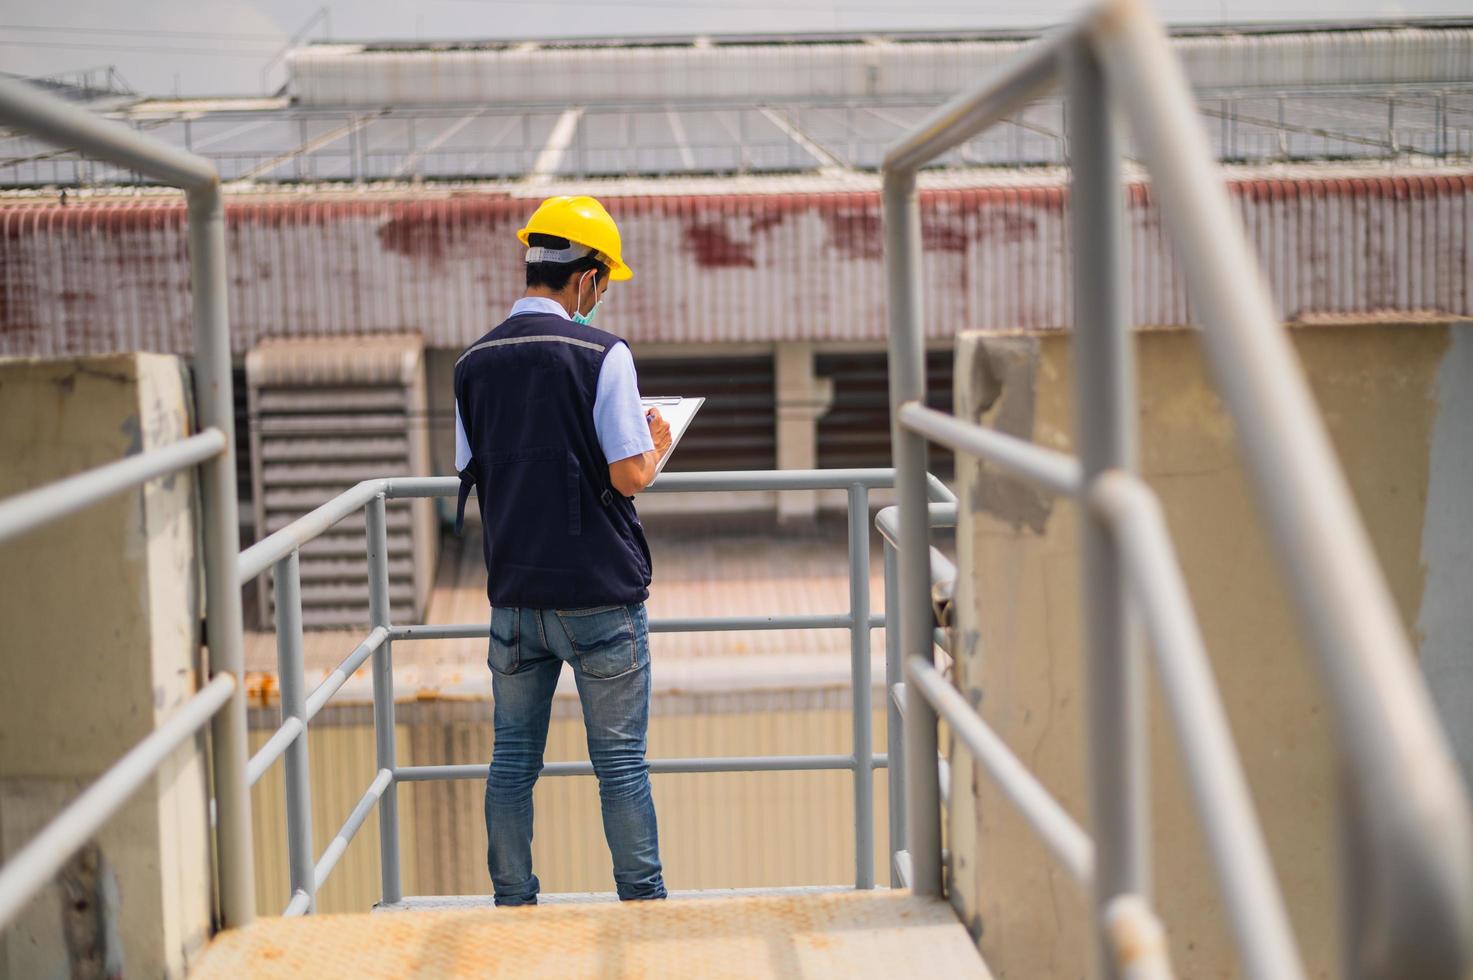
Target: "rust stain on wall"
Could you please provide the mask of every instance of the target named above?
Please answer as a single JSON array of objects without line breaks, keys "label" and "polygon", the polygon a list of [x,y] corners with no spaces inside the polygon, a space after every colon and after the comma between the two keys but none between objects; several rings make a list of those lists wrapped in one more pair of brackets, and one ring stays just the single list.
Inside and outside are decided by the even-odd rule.
[{"label": "rust stain on wall", "polygon": [[426,259],[433,263],[438,263],[444,260],[447,242],[437,229],[421,215],[399,215],[384,222],[377,228],[377,238],[385,251],[406,257]]},{"label": "rust stain on wall", "polygon": [[879,260],[883,255],[883,232],[881,216],[875,208],[847,208],[820,211],[828,231],[828,245],[840,256],[848,259]]},{"label": "rust stain on wall", "polygon": [[687,248],[692,252],[698,265],[704,268],[756,267],[756,263],[750,240],[745,242],[734,239],[720,222],[692,222],[685,226],[684,235]]}]

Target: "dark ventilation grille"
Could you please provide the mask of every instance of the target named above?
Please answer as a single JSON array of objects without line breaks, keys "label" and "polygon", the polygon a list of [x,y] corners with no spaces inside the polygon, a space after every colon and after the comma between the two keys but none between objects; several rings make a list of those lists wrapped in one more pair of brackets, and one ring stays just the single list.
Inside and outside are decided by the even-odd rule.
[{"label": "dark ventilation grille", "polygon": [[[249,525],[254,523],[252,492],[249,419],[249,392],[244,364],[233,369],[233,396],[235,420],[235,438],[237,493],[241,523]],[[256,539],[242,532],[241,549],[249,546]]]},{"label": "dark ventilation grille", "polygon": [[639,385],[642,395],[699,395],[708,399],[679,445],[666,470],[680,472],[720,470],[773,469],[776,465],[774,366],[771,356],[755,357],[663,358],[644,357],[638,360]]},{"label": "dark ventilation grille", "polygon": [[[818,465],[823,468],[891,467],[890,424],[887,355],[883,352],[819,354],[814,360],[817,376],[833,378],[834,398],[832,407],[818,422]],[[952,375],[953,353],[949,350],[936,350],[927,353],[927,405],[949,413],[953,404]],[[953,469],[951,453],[933,448],[930,453],[931,469],[939,476],[949,478]]]},{"label": "dark ventilation grille", "polygon": [[[269,341],[255,347],[247,357],[247,380],[251,418],[253,502],[257,540],[277,531],[365,479],[428,473],[428,440],[425,428],[425,384],[422,343],[417,336],[381,335],[369,338]],[[302,622],[307,629],[361,627],[369,622],[365,519],[360,510],[300,548]],[[437,538],[432,505],[428,500],[388,501],[386,511],[390,614],[395,623],[418,622],[432,584]],[[271,593],[264,588],[258,598],[261,622],[272,623]]]}]

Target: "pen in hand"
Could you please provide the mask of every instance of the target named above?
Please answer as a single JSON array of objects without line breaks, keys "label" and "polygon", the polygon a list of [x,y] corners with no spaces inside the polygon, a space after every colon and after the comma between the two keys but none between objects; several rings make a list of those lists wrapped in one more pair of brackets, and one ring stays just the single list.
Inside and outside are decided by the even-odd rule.
[{"label": "pen in hand", "polygon": [[669,425],[664,419],[658,408],[650,407],[645,410],[645,417],[650,429],[651,435],[655,444],[655,450],[658,457],[663,457],[671,447],[672,443]]}]

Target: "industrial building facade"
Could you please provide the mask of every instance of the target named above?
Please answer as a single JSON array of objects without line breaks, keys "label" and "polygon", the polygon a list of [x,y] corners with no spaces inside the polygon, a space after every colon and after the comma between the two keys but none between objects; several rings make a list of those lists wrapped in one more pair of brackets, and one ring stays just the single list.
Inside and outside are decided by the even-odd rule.
[{"label": "industrial building facade", "polygon": [[[600,323],[632,341],[647,391],[704,392],[714,399],[677,462],[687,468],[884,464],[888,457],[882,356],[884,320],[878,191],[839,188],[854,180],[792,177],[731,180],[727,193],[671,194],[656,181],[621,182],[600,193],[620,222],[637,278],[613,293]],[[522,290],[520,248],[513,234],[540,196],[562,187],[400,191],[287,190],[239,195],[227,206],[232,337],[238,358],[273,339],[342,339],[349,354],[354,337],[409,334],[421,337],[426,353],[431,460],[436,472],[450,472],[448,367],[458,352],[498,322]],[[1290,320],[1412,314],[1473,315],[1473,167],[1322,164],[1285,173],[1237,172],[1229,187],[1280,308]],[[125,350],[187,351],[190,334],[184,213],[179,205],[149,196],[59,202],[54,194],[0,204],[0,355],[41,356]],[[927,332],[938,351],[933,387],[946,398],[950,339],[965,329],[1060,330],[1071,320],[1067,186],[1051,173],[981,172],[934,174],[923,192]],[[1146,185],[1133,184],[1126,208],[1132,316],[1141,325],[1191,324],[1190,300]]]},{"label": "industrial building facade", "polygon": [[[878,166],[888,142],[1028,43],[1026,32],[912,33],[308,45],[289,53],[287,86],[271,97],[152,99],[114,90],[72,91],[99,111],[212,160],[226,183],[232,345],[241,368],[263,343],[341,340],[345,358],[366,335],[420,338],[426,399],[403,423],[424,428],[435,473],[452,470],[449,366],[458,352],[498,322],[522,291],[522,252],[513,234],[541,198],[557,193],[595,193],[617,217],[637,277],[612,293],[599,324],[631,340],[649,393],[704,393],[711,400],[671,466],[686,469],[883,465],[889,463]],[[1473,23],[1432,22],[1180,29],[1171,42],[1197,94],[1199,113],[1280,309],[1290,321],[1336,316],[1473,315]],[[184,210],[125,172],[0,132],[0,355],[41,356],[123,350],[186,353],[190,339]],[[934,398],[949,403],[952,338],[966,329],[1067,329],[1072,316],[1066,174],[1068,127],[1062,99],[1049,95],[921,174],[926,306]],[[1193,323],[1189,298],[1146,183],[1130,183],[1126,214],[1131,318],[1143,326]],[[262,421],[241,396],[241,447],[249,457]],[[242,496],[260,493],[261,461],[242,458]],[[788,495],[789,512],[810,512],[813,496]]]},{"label": "industrial building facade", "polygon": [[[619,220],[636,279],[615,289],[598,322],[632,341],[646,393],[702,393],[710,399],[671,467],[696,470],[889,464],[878,159],[889,139],[1016,50],[1017,40],[884,38],[614,45],[349,46],[300,52],[288,94],[267,100],[131,101],[112,110],[135,125],[212,158],[226,179],[230,325],[237,365],[243,544],[331,496],[359,471],[451,470],[450,368],[460,350],[498,322],[522,290],[522,254],[513,233],[545,195],[596,193]],[[1179,38],[1234,203],[1281,312],[1295,322],[1473,317],[1473,40],[1463,27]],[[125,350],[188,353],[191,331],[184,209],[123,173],[7,139],[0,169],[0,356],[55,356]],[[1046,101],[921,177],[930,393],[942,407],[952,399],[952,344],[967,330],[1061,333],[1072,323],[1066,125],[1060,101]],[[805,733],[812,751],[837,746],[849,703],[811,685],[743,700],[718,724],[708,700],[657,697],[659,751],[751,753],[771,731]],[[755,838],[784,832],[813,859],[788,865],[795,884],[842,878],[849,842],[799,839],[783,824],[795,810],[845,805],[831,778],[770,776],[741,785],[752,812],[741,815],[719,802],[671,831],[690,868],[718,817]],[[1142,326],[1190,326],[1192,304],[1147,184],[1132,180],[1125,200],[1130,318]],[[476,863],[474,787],[417,791],[415,872],[424,891],[485,887]],[[402,740],[414,762],[481,761],[487,753],[483,694],[450,693],[452,670],[425,666]],[[303,604],[327,628],[363,616],[336,596],[363,554],[357,539],[304,560]],[[396,589],[422,604],[424,571],[407,515],[389,528]],[[364,732],[346,707],[316,743],[333,768],[357,757]],[[547,852],[581,841],[580,861],[553,870],[559,888],[585,888],[593,823],[565,824]],[[725,866],[699,869],[692,886],[776,880]],[[261,851],[277,839],[275,798],[258,800]],[[372,351],[392,345],[414,370],[371,369]],[[374,858],[367,836],[348,862],[370,883]],[[792,502],[743,497],[803,515],[819,502],[811,493]],[[268,729],[276,714],[263,681],[256,722]],[[371,888],[343,885],[342,907],[360,907]],[[305,370],[336,346],[342,369]],[[603,97],[615,79],[633,86],[616,100]],[[568,81],[557,91],[531,84],[550,75]],[[267,588],[258,593],[260,620],[270,617]]]}]

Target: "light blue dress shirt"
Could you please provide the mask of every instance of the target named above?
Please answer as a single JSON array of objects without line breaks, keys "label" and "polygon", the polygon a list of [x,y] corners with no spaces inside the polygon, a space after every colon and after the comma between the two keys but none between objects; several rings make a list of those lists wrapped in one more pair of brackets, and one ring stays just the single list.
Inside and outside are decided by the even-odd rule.
[{"label": "light blue dress shirt", "polygon": [[[607,462],[611,463],[653,450],[654,444],[641,403],[634,361],[627,345],[620,343],[607,353],[600,369],[593,412],[596,432]],[[571,319],[560,303],[544,297],[524,297],[514,304],[509,316],[525,313],[554,313],[566,319]],[[455,405],[456,469],[459,473],[469,464],[472,454],[457,400]]]}]

